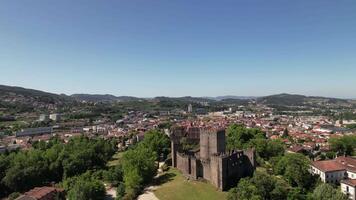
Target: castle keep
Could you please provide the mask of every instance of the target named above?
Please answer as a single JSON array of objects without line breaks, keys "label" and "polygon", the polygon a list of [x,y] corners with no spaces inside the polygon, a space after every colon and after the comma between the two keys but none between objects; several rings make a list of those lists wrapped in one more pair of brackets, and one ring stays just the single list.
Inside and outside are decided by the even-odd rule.
[{"label": "castle keep", "polygon": [[[255,160],[255,153],[253,149],[245,150],[226,151],[225,130],[223,129],[209,128],[201,128],[191,127],[186,129],[179,127],[172,130],[171,137],[171,144],[172,166],[180,170],[188,178],[195,180],[202,178],[208,181],[221,190],[225,190],[232,186],[236,185],[240,178],[252,175],[256,167]],[[199,149],[187,151],[183,151],[179,140],[184,137],[188,140],[198,141],[199,145]]]}]

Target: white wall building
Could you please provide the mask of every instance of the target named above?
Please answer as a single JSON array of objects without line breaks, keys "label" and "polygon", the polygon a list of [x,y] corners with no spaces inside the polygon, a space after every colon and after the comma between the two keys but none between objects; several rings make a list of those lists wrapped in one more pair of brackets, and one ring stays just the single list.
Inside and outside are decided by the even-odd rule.
[{"label": "white wall building", "polygon": [[356,179],[345,179],[347,180],[342,180],[341,183],[341,190],[344,194],[348,195],[349,199],[354,200],[356,200]]},{"label": "white wall building", "polygon": [[50,119],[54,121],[59,121],[61,116],[60,114],[56,113],[52,114],[50,114],[49,116],[49,120]]},{"label": "white wall building", "polygon": [[341,184],[341,190],[344,194],[348,195],[351,200],[356,200],[356,158],[350,157],[341,156],[333,160],[317,161],[313,162],[311,166],[311,173],[319,175],[322,181],[326,183]]}]

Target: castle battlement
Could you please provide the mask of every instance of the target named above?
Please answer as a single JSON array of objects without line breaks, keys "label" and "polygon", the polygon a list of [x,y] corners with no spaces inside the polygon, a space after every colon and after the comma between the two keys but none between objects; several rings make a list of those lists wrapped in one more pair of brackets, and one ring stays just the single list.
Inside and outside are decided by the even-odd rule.
[{"label": "castle battlement", "polygon": [[[237,181],[241,178],[252,175],[256,165],[255,162],[255,149],[243,150],[226,151],[225,130],[220,128],[212,127],[199,128],[199,151],[191,152],[180,152],[179,136],[184,137],[185,133],[180,129],[178,127],[179,134],[172,133],[176,136],[172,140],[172,166],[177,168],[186,176],[192,179],[204,178],[209,181],[218,188],[225,191],[230,186],[235,185]],[[196,128],[194,133],[196,134]],[[195,134],[194,138],[197,138]]]}]

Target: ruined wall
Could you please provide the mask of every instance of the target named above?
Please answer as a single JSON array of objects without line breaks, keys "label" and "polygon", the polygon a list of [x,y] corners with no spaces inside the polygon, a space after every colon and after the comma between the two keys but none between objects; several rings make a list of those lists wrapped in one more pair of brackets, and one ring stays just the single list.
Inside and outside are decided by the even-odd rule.
[{"label": "ruined wall", "polygon": [[[256,167],[255,154],[254,148],[243,151],[225,152],[225,130],[218,131],[215,129],[202,129],[199,134],[200,146],[200,152],[191,152],[179,153],[180,144],[176,140],[172,139],[172,165],[177,168],[186,176],[192,179],[197,179],[199,176],[211,182],[215,186],[221,190],[225,190],[236,185],[241,178],[252,175]],[[196,137],[197,130],[192,130],[194,133],[194,137]]]},{"label": "ruined wall", "polygon": [[217,154],[224,153],[225,151],[225,143],[226,145],[225,138],[225,131],[223,130],[217,130],[219,131],[213,130],[215,131],[209,132],[209,150],[210,155],[213,154]]},{"label": "ruined wall", "polygon": [[252,175],[255,170],[257,165],[256,160],[256,156],[255,149],[248,149],[244,150],[244,155],[246,156],[246,160],[245,167],[246,172],[249,176]]},{"label": "ruined wall", "polygon": [[209,160],[201,160],[202,168],[202,170],[203,178],[207,180],[210,180],[210,175],[211,171],[210,162]]},{"label": "ruined wall", "polygon": [[171,149],[172,165],[173,167],[177,167],[177,147],[178,149],[177,145],[174,140],[171,140]]},{"label": "ruined wall", "polygon": [[179,153],[177,153],[177,169],[179,169],[185,176],[195,180],[198,179],[198,175],[200,170],[199,167],[199,161],[194,157],[190,155],[186,155]]},{"label": "ruined wall", "polygon": [[189,173],[189,157],[179,153],[177,153],[177,167],[183,174],[188,175]]},{"label": "ruined wall", "polygon": [[209,134],[207,132],[203,131],[201,131],[200,136],[200,159],[204,160],[208,160],[209,158]]},{"label": "ruined wall", "polygon": [[213,185],[221,190],[223,190],[225,187],[225,180],[226,178],[223,173],[224,172],[223,159],[219,156],[212,156],[210,160],[210,170],[211,168],[210,175],[210,181]]}]

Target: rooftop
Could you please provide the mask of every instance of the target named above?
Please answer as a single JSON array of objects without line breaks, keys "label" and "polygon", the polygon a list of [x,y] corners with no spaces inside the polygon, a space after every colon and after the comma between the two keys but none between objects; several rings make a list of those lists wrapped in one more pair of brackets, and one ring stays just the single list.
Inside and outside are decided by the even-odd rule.
[{"label": "rooftop", "polygon": [[320,170],[324,172],[328,172],[337,171],[345,170],[346,168],[345,166],[335,160],[326,160],[322,161],[316,161],[312,163],[313,166]]},{"label": "rooftop", "polygon": [[341,180],[341,184],[342,183],[355,187],[356,187],[356,179],[344,179],[346,180]]}]

